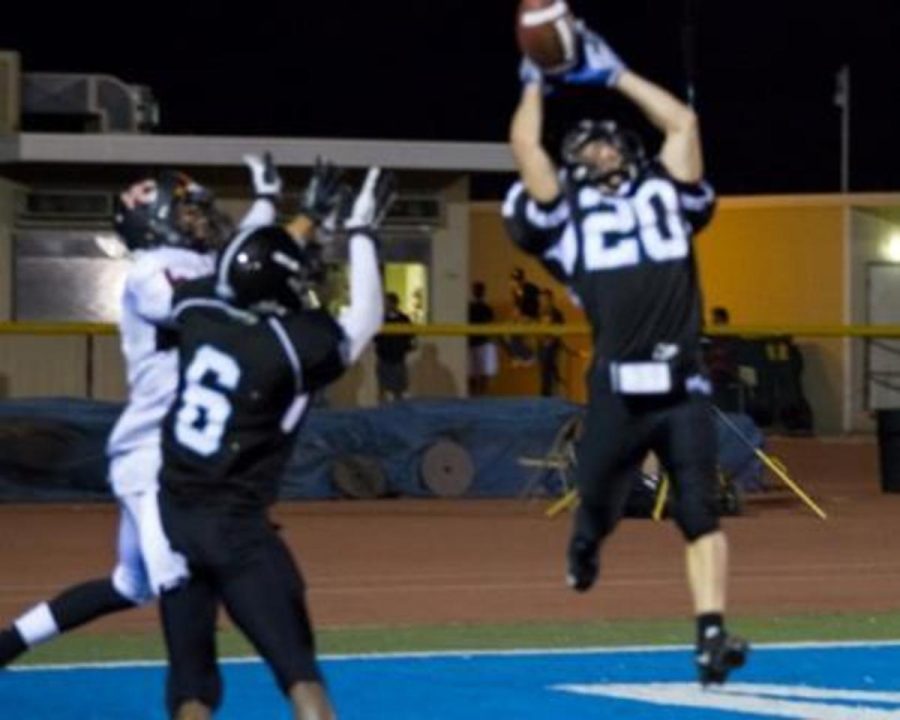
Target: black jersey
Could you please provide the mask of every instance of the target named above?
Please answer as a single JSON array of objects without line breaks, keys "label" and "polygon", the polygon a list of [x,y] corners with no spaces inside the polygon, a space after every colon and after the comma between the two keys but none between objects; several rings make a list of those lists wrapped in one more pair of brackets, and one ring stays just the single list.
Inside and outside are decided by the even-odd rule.
[{"label": "black jersey", "polygon": [[164,421],[162,486],[170,493],[190,502],[254,509],[264,507],[276,500],[278,483],[309,402],[309,394],[339,377],[345,368],[343,331],[329,314],[318,309],[283,316],[255,314],[234,307],[214,296],[212,279],[202,279],[181,285],[176,291],[173,314],[179,333],[179,386],[177,396]]},{"label": "black jersey", "polygon": [[594,333],[595,363],[667,360],[677,356],[681,369],[689,374],[697,369],[699,334],[702,322],[702,302],[692,244],[693,237],[711,218],[715,202],[713,191],[707,183],[686,184],[674,180],[658,162],[648,163],[634,180],[626,182],[615,194],[607,194],[590,185],[568,186],[557,201],[541,205],[528,196],[521,182],[514,185],[508,194],[503,211],[509,233],[523,250],[537,256],[553,275],[573,290],[586,314]]}]

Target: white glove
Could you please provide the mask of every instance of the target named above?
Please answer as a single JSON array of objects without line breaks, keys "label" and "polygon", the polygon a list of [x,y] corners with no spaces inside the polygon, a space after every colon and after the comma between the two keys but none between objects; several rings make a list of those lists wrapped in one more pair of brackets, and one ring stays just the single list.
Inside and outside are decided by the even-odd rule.
[{"label": "white glove", "polygon": [[264,197],[275,199],[281,196],[283,183],[274,163],[271,153],[265,152],[262,157],[250,154],[244,155],[243,160],[250,170],[253,188],[256,197]]},{"label": "white glove", "polygon": [[395,176],[389,171],[383,171],[377,167],[373,167],[369,170],[361,188],[355,198],[349,214],[343,224],[345,229],[349,231],[368,230],[376,230],[381,223],[395,195]]}]

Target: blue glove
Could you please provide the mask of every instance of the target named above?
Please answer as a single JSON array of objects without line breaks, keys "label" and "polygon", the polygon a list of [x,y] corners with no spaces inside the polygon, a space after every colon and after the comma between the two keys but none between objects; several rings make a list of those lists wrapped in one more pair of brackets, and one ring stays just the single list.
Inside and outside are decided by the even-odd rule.
[{"label": "blue glove", "polygon": [[532,60],[526,56],[523,56],[519,69],[519,75],[524,88],[530,85],[539,85],[542,89],[545,96],[553,93],[556,88],[553,83],[551,78],[543,72],[539,66]]},{"label": "blue glove", "polygon": [[519,69],[519,73],[520,79],[523,85],[538,84],[542,84],[544,80],[543,74],[538,65],[526,56],[522,58]]},{"label": "blue glove", "polygon": [[565,84],[610,87],[615,84],[622,72],[626,69],[624,63],[601,36],[586,27],[582,21],[577,21],[576,26],[576,32],[578,36],[580,45],[580,60],[576,67],[562,75],[562,79]]},{"label": "blue glove", "polygon": [[282,180],[274,163],[271,153],[265,152],[262,156],[247,154],[243,159],[250,171],[253,186],[256,197],[266,197],[275,199],[280,197],[282,190]]}]

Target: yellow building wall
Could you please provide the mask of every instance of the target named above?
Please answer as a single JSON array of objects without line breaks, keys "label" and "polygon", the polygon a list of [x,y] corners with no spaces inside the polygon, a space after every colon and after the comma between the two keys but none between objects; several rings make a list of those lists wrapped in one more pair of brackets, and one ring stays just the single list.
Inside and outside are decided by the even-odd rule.
[{"label": "yellow building wall", "polygon": [[[729,309],[732,323],[736,325],[839,325],[845,323],[844,227],[843,208],[840,204],[825,200],[819,203],[800,204],[777,201],[724,199],[712,225],[698,237],[696,245],[706,309],[721,304]],[[844,391],[844,340],[797,338],[804,359],[803,386],[813,409],[816,431],[823,433],[836,433],[842,430]]]},{"label": "yellow building wall", "polygon": [[[728,308],[734,325],[837,325],[844,322],[844,279],[843,206],[832,200],[796,203],[777,198],[723,199],[713,223],[699,236],[696,245],[706,309],[719,304]],[[470,278],[486,282],[488,298],[502,319],[510,316],[508,277],[513,267],[522,266],[531,280],[542,286],[559,287],[535,261],[519,251],[505,235],[498,203],[474,203],[471,213]],[[839,432],[842,414],[843,340],[809,340],[800,338],[799,343],[805,358],[804,387],[815,412],[817,431]],[[535,394],[537,390],[537,369],[507,368],[491,389],[496,394]],[[568,394],[573,400],[582,400],[585,360],[571,356],[562,362]],[[562,303],[567,320],[581,320],[583,316],[567,302]],[[588,348],[587,339],[579,339],[579,347]]]},{"label": "yellow building wall", "polygon": [[837,206],[781,207],[745,207],[738,200],[731,203],[725,199],[710,227],[698,236],[696,247],[707,308],[722,304],[730,310],[732,323],[737,325],[820,324],[842,324],[844,317],[843,236],[843,209]]}]

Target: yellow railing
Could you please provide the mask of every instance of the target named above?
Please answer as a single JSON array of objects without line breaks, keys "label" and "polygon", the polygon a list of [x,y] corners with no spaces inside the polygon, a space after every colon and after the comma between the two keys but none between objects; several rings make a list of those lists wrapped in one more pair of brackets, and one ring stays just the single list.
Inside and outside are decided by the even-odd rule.
[{"label": "yellow railing", "polygon": [[[543,335],[582,336],[590,334],[590,327],[586,323],[555,324],[502,323],[474,325],[437,323],[424,325],[386,324],[381,331],[387,334],[414,334],[424,336],[513,335]],[[870,338],[900,338],[900,325],[735,325],[726,327],[705,327],[703,333],[709,335],[735,335],[747,337],[781,335],[798,337],[833,338],[849,337]],[[113,335],[117,333],[117,326],[110,324],[86,323],[8,322],[0,322],[0,334],[55,336],[72,335]]]}]

